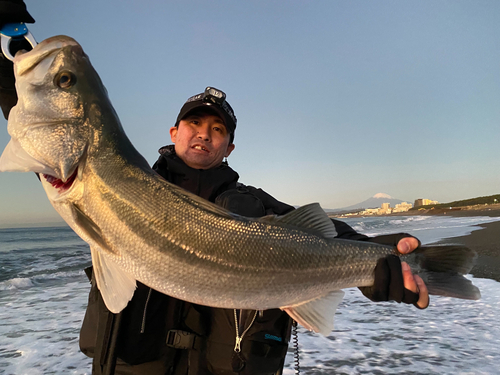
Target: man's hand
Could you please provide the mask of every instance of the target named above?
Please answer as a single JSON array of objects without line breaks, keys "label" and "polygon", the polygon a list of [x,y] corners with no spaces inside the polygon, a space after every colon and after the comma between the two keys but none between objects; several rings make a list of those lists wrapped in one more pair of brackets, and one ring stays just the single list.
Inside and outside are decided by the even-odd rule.
[{"label": "man's hand", "polygon": [[[5,119],[7,119],[11,108],[17,103],[17,94],[15,88],[15,81],[12,61],[11,61],[4,57],[0,50],[0,106],[3,112]],[[23,0],[0,0],[0,28],[6,23],[24,22],[27,23],[34,23],[35,21],[29,13]],[[32,47],[26,40],[22,39],[22,41],[11,41],[10,48],[11,53],[24,49],[28,50]]]},{"label": "man's hand", "polygon": [[[403,274],[404,288],[418,295],[418,301],[414,305],[420,309],[424,309],[428,307],[430,301],[427,288],[424,283],[420,276],[412,274],[410,267],[406,262],[401,262],[402,274]],[[412,237],[407,237],[399,240],[397,247],[398,251],[402,254],[406,254],[410,253],[414,250],[419,246],[419,242],[416,238]]]},{"label": "man's hand", "polygon": [[[395,255],[390,255],[379,260],[375,269],[375,281],[373,286],[359,288],[365,296],[375,302],[392,300],[401,303],[413,304],[420,309],[424,309],[428,307],[429,303],[428,291],[422,279],[418,275],[413,275],[409,266],[406,262],[401,262],[399,257]],[[401,254],[409,254],[419,246],[419,241],[413,237],[405,237],[398,241],[397,248]]]},{"label": "man's hand", "polygon": [[23,0],[0,0],[0,26],[6,23],[24,22],[27,23],[34,23],[35,21],[31,15],[27,12],[26,6]]}]

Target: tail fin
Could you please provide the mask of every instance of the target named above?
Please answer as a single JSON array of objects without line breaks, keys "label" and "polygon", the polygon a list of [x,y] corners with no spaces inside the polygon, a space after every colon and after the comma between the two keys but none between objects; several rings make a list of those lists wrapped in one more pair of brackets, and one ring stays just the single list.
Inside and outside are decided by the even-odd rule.
[{"label": "tail fin", "polygon": [[447,273],[443,273],[427,271],[424,271],[417,274],[424,280],[430,295],[437,295],[456,298],[473,300],[477,300],[481,298],[481,294],[478,288],[472,284],[472,282],[461,275]]},{"label": "tail fin", "polygon": [[469,299],[476,300],[481,298],[480,290],[462,275],[469,273],[473,266],[477,257],[477,253],[470,249],[461,245],[442,245],[440,246],[423,246],[414,251],[414,260],[419,269],[415,273],[422,277],[429,291],[429,294],[445,296],[464,299]]}]

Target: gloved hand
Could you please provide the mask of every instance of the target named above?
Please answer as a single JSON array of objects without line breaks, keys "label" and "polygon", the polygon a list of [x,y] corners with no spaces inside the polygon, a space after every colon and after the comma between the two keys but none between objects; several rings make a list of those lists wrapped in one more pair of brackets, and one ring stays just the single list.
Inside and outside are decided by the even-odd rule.
[{"label": "gloved hand", "polygon": [[373,286],[359,288],[366,297],[375,302],[386,301],[395,301],[399,303],[402,302],[409,304],[414,304],[419,300],[419,295],[405,288],[402,271],[401,262],[398,256],[394,255],[388,255],[387,257],[379,259],[379,260],[375,269],[375,281]]},{"label": "gloved hand", "polygon": [[[15,90],[15,81],[12,62],[3,56],[0,50],[0,104],[5,118],[7,119],[11,108],[17,103],[17,94]],[[0,0],[0,27],[7,23],[21,22],[30,23],[34,23],[35,21],[29,13],[23,0]],[[22,49],[31,50],[31,45],[24,39],[20,41],[12,41],[10,45],[10,51],[14,52]]]},{"label": "gloved hand", "polygon": [[[413,275],[409,266],[405,263],[400,261],[400,258],[395,255],[390,255],[379,260],[375,269],[375,280],[373,286],[359,288],[366,297],[376,302],[393,300],[399,303],[401,302],[413,305],[420,309],[424,309],[428,307],[429,303],[429,298],[427,289],[425,284],[419,276]],[[385,241],[392,237],[393,243],[401,254],[408,254],[420,246],[420,241],[414,237],[406,234],[401,234],[395,237],[391,236],[386,239],[381,236],[373,239],[381,243],[390,244]]]},{"label": "gloved hand", "polygon": [[27,11],[26,6],[23,0],[0,0],[0,27],[6,23],[22,22],[29,23],[34,23],[35,21],[32,17]]}]

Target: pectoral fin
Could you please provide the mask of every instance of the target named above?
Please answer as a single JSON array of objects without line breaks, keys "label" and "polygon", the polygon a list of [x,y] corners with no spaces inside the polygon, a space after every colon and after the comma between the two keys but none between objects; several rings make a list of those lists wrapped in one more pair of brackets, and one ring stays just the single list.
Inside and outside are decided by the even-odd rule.
[{"label": "pectoral fin", "polygon": [[331,292],[325,296],[299,305],[284,307],[280,310],[286,311],[289,316],[300,324],[305,328],[321,334],[327,337],[334,328],[334,317],[336,309],[342,300],[345,293],[341,290]]},{"label": "pectoral fin", "polygon": [[98,250],[91,247],[92,263],[97,284],[107,308],[114,313],[118,313],[123,310],[131,299],[136,288],[136,280],[129,274],[104,255]]},{"label": "pectoral fin", "polygon": [[[79,233],[86,242],[93,242],[103,251],[118,255],[118,253],[108,245],[103,237],[100,229],[77,205],[73,204],[72,207],[73,214],[73,218],[81,233]],[[83,238],[84,235],[87,238]]]}]

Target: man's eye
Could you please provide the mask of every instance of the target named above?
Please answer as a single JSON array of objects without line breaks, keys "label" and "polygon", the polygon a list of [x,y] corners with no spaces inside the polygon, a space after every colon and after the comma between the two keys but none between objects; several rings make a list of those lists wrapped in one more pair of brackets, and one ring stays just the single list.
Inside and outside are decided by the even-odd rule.
[{"label": "man's eye", "polygon": [[196,125],[200,124],[199,123],[199,121],[197,120],[191,120],[191,124],[192,123]]}]

